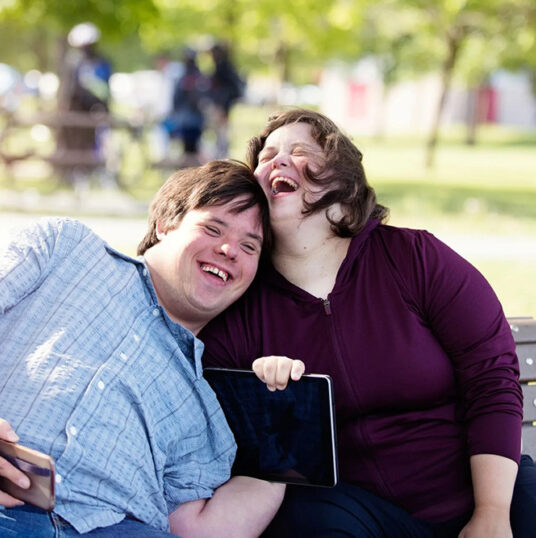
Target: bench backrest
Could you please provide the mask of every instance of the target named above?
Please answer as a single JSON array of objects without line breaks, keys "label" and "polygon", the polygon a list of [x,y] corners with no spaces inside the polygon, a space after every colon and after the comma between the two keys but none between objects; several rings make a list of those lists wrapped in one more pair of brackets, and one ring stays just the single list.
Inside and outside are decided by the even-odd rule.
[{"label": "bench backrest", "polygon": [[520,369],[520,381],[522,386],[524,402],[523,407],[523,417],[522,440],[523,445],[522,452],[528,454],[536,461],[536,319],[528,318],[508,318],[516,346],[516,351],[518,356]]}]

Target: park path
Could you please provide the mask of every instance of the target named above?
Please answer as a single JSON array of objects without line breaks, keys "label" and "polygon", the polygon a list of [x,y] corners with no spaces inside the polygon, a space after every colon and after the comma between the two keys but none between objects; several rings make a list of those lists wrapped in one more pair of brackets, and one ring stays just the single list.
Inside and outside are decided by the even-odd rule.
[{"label": "park path", "polygon": [[[97,191],[91,190],[76,193],[59,191],[48,195],[41,195],[32,191],[0,190],[0,211],[0,245],[7,240],[9,230],[22,226],[38,217],[37,213],[72,215],[85,223],[112,246],[128,254],[134,254],[138,243],[145,234],[148,203],[134,200],[124,192],[112,189]],[[433,232],[441,239],[469,261],[484,260],[536,262],[536,237],[493,234],[454,234]]]}]

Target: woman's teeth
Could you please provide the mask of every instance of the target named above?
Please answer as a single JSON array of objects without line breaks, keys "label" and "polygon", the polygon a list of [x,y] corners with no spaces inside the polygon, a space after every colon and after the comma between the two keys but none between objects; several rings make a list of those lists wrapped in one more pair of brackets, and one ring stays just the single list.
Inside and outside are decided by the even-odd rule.
[{"label": "woman's teeth", "polygon": [[271,194],[276,195],[282,192],[295,192],[298,188],[298,184],[293,180],[289,178],[283,177],[278,177],[273,180],[271,187]]}]

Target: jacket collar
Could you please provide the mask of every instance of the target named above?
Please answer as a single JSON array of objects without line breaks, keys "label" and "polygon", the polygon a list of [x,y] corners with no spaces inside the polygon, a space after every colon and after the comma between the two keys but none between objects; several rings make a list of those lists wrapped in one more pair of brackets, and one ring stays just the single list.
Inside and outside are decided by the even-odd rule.
[{"label": "jacket collar", "polygon": [[[335,284],[332,292],[338,291],[346,285],[350,280],[353,268],[361,252],[372,232],[381,223],[376,219],[369,219],[357,236],[353,237],[346,256],[339,268]],[[291,283],[275,269],[269,260],[265,260],[260,267],[257,275],[257,279],[261,285],[266,285],[277,288],[289,294],[302,301],[317,302],[319,299]]]}]

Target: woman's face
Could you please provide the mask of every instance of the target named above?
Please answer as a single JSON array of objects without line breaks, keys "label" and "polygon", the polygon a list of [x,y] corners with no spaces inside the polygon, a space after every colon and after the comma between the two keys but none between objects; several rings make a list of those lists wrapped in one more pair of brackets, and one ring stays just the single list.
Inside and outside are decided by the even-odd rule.
[{"label": "woman's face", "polygon": [[255,175],[269,200],[271,218],[272,222],[278,221],[284,218],[303,217],[303,200],[304,194],[308,201],[313,201],[320,197],[322,193],[318,187],[307,180],[304,172],[307,165],[313,174],[321,170],[325,160],[325,156],[322,149],[312,136],[310,124],[299,122],[282,126],[271,133],[267,138],[264,146],[258,156],[258,165],[255,171]]}]

